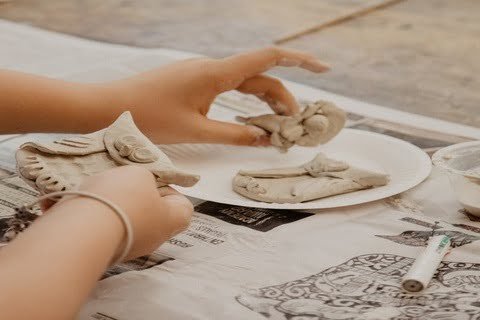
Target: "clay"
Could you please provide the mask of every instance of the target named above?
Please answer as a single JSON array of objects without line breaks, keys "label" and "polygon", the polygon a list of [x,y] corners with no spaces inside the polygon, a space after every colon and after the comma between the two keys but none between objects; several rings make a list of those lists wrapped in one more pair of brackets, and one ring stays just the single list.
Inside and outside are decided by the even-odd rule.
[{"label": "clay", "polygon": [[257,171],[240,170],[233,180],[233,190],[238,193],[248,198],[259,201],[274,203],[298,203],[351,192],[364,189],[386,185],[389,180],[388,175],[374,172],[350,166],[344,162],[331,159],[320,153],[311,161],[300,166],[261,170]]},{"label": "clay", "polygon": [[302,146],[314,146],[325,143],[329,141],[338,134],[345,124],[346,118],[345,112],[329,102],[323,101],[317,101],[317,102],[307,105],[302,112],[291,116],[285,116],[274,114],[268,114],[247,118],[243,118],[239,117],[238,119],[248,125],[253,125],[261,128],[270,133],[270,143],[285,153],[291,147],[296,144]]},{"label": "clay", "polygon": [[134,123],[130,112],[125,112],[108,128],[89,134],[66,138],[50,142],[28,142],[22,145],[16,154],[17,166],[19,174],[28,184],[44,194],[52,192],[73,189],[80,184],[84,177],[93,175],[118,166],[127,165],[134,165],[146,168],[155,176],[158,187],[173,184],[187,187],[192,186],[199,180],[199,176],[181,171],[175,167],[168,157],[145,136],[141,132]]}]

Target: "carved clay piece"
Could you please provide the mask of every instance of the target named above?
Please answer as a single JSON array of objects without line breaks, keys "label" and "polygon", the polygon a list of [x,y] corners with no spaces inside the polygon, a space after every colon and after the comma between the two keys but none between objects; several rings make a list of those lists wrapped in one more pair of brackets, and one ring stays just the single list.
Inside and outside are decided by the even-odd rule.
[{"label": "carved clay piece", "polygon": [[248,125],[253,125],[261,128],[270,133],[270,143],[274,146],[285,152],[295,144],[302,146],[314,146],[326,143],[338,134],[345,124],[346,118],[345,112],[329,102],[323,101],[317,101],[317,102],[307,105],[302,112],[291,116],[285,116],[273,114],[268,114],[247,118],[240,118],[238,119]]},{"label": "carved clay piece", "polygon": [[329,159],[320,153],[311,161],[305,164],[295,167],[280,168],[255,171],[240,170],[233,180],[233,190],[238,193],[246,197],[254,200],[272,203],[298,203],[351,192],[364,189],[386,185],[389,180],[388,175],[373,172],[350,166],[345,162]]},{"label": "carved clay piece", "polygon": [[166,155],[149,140],[135,125],[130,112],[124,112],[113,124],[105,129],[89,134],[66,138],[51,142],[28,142],[22,145],[16,154],[17,166],[19,174],[28,184],[44,194],[52,192],[73,189],[80,184],[83,177],[93,175],[118,166],[127,165],[137,165],[148,169],[155,177],[159,187],[170,184],[174,184],[187,187],[192,186],[199,180],[199,176],[183,172],[177,169]]}]

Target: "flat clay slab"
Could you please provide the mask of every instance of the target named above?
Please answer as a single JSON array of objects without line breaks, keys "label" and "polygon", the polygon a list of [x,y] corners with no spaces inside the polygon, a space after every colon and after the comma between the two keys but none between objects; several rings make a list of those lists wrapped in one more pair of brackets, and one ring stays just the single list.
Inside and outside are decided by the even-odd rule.
[{"label": "flat clay slab", "polygon": [[255,171],[241,170],[237,174],[233,179],[232,186],[234,191],[248,198],[259,201],[273,203],[297,203],[314,200],[331,196],[369,188],[382,186],[387,184],[389,180],[388,175],[374,172],[350,166],[344,162],[330,159],[320,153],[311,161],[298,167],[276,168]]}]

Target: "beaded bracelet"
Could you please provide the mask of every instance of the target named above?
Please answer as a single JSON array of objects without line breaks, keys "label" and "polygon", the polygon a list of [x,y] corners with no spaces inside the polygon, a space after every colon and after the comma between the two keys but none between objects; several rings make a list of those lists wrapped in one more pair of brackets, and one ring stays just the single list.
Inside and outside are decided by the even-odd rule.
[{"label": "beaded bracelet", "polygon": [[101,202],[111,208],[121,220],[124,226],[126,234],[126,242],[123,251],[117,259],[115,263],[123,261],[126,257],[130,251],[132,247],[134,239],[133,234],[133,229],[129,218],[127,214],[119,207],[115,204],[109,200],[92,193],[83,191],[60,191],[51,193],[41,196],[31,203],[27,205],[24,205],[16,209],[18,213],[19,212],[32,212],[29,210],[32,210],[34,205],[44,200],[63,196],[68,195],[73,195],[87,197]]}]

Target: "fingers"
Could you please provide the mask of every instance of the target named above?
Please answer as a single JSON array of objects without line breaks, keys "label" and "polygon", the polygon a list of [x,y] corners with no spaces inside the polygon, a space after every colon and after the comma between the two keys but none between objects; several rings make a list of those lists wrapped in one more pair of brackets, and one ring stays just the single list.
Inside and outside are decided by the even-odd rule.
[{"label": "fingers", "polygon": [[286,115],[291,115],[300,111],[300,109],[294,97],[283,84],[280,80],[264,75],[257,75],[244,81],[237,89],[239,91],[243,93],[255,95],[268,104],[277,114]]},{"label": "fingers", "polygon": [[169,223],[168,229],[170,234],[168,236],[169,238],[181,232],[187,228],[190,222],[193,212],[193,206],[191,202],[184,196],[176,192],[168,191],[171,193],[160,198],[159,203],[160,210],[162,210],[169,218],[163,221],[163,223]]},{"label": "fingers", "polygon": [[[322,62],[312,55],[299,51],[274,47],[267,48],[240,54],[236,55],[220,60],[219,67],[220,73],[222,74],[221,79],[226,85],[234,85],[244,80],[266,71],[276,66],[299,67],[317,73],[329,70],[328,65]],[[224,90],[230,90],[236,87],[226,88]]]},{"label": "fingers", "polygon": [[165,169],[163,170],[154,170],[153,172],[157,177],[157,181],[163,184],[175,184],[180,186],[189,187],[193,186],[198,182],[200,178],[199,176],[177,170],[169,169]]},{"label": "fingers", "polygon": [[181,195],[180,193],[171,187],[167,186],[165,186],[157,189],[158,193],[159,193],[160,197],[163,197],[171,195]]},{"label": "fingers", "polygon": [[208,143],[238,145],[263,146],[270,146],[270,139],[268,133],[262,129],[254,126],[242,125],[203,118],[198,121],[199,126],[196,131],[202,133],[197,136],[198,140],[204,143]]}]

